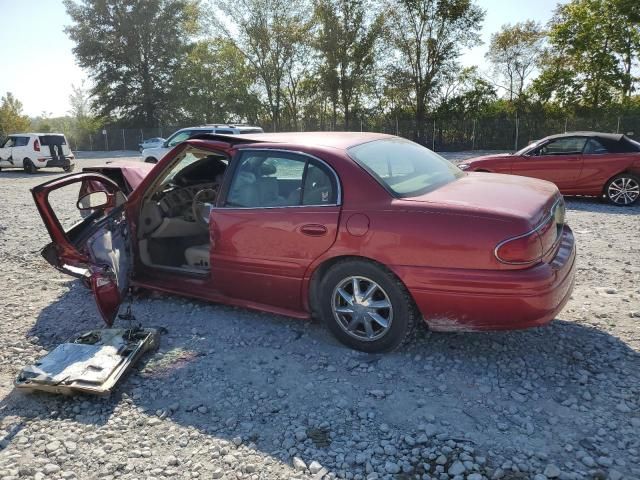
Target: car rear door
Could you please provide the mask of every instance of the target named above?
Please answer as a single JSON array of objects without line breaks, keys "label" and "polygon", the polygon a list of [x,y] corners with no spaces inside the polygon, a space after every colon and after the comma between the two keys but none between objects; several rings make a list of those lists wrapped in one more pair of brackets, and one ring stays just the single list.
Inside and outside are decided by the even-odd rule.
[{"label": "car rear door", "polygon": [[[132,263],[128,224],[125,214],[124,204],[126,199],[115,182],[102,175],[94,173],[80,173],[66,176],[42,184],[32,189],[32,193],[35,203],[52,240],[42,251],[43,257],[52,265],[64,273],[83,279],[90,286],[95,298],[98,309],[105,322],[110,326],[115,319],[120,305],[127,294]],[[88,193],[89,197],[77,198],[82,186],[88,183],[97,185],[96,190]],[[83,211],[78,213],[68,206],[60,203],[76,204],[75,208],[82,207]],[[80,221],[72,225],[76,218]],[[88,211],[89,215],[81,217]]]},{"label": "car rear door", "polygon": [[548,180],[556,184],[561,191],[572,188],[580,175],[583,163],[582,152],[586,141],[585,137],[573,136],[554,139],[538,147],[527,155],[514,159],[511,170],[512,174]]},{"label": "car rear door", "polygon": [[340,212],[340,187],[337,175],[328,165],[319,159],[304,154],[272,150],[243,150],[233,161],[233,170],[229,185],[223,193],[217,207],[211,210],[210,220],[212,248],[210,262],[214,287],[228,297],[290,310],[301,310],[301,288],[304,274],[311,263],[331,247],[336,238]]}]

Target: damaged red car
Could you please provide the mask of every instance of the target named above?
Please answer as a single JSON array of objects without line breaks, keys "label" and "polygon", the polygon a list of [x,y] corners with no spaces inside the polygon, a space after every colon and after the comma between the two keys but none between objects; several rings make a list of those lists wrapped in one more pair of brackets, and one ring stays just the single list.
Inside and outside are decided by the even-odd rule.
[{"label": "damaged red car", "polygon": [[[238,137],[207,135],[184,142],[154,166],[127,198],[118,183],[99,173],[87,172],[62,177],[33,188],[34,199],[53,241],[42,251],[45,258],[58,269],[88,281],[105,322],[111,325],[132,286],[301,318],[320,317],[339,340],[354,348],[370,352],[389,351],[404,343],[419,320],[438,331],[471,331],[535,327],[551,321],[567,302],[573,288],[576,250],[572,233],[564,220],[564,202],[557,188],[549,182],[513,176],[466,173],[431,151],[408,140],[380,133],[270,133]],[[77,204],[86,217],[73,226],[65,228],[53,200],[56,190],[68,187],[84,193]]]}]

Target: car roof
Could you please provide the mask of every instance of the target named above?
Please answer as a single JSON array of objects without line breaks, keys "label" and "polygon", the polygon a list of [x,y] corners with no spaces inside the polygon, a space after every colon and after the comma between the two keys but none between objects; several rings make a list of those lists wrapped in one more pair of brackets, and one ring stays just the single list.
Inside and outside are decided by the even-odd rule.
[{"label": "car roof", "polygon": [[587,137],[604,138],[613,141],[620,141],[624,136],[624,134],[603,133],[599,132],[587,131],[577,131],[575,132],[568,132],[560,134],[557,134],[545,137],[544,140],[578,136],[581,137]]},{"label": "car roof", "polygon": [[199,137],[204,140],[208,139],[212,140],[229,141],[236,144],[247,143],[270,143],[287,144],[303,146],[328,147],[344,150],[356,145],[369,142],[374,140],[395,138],[394,136],[380,133],[360,132],[280,132],[278,133],[262,133],[228,136],[217,134]]},{"label": "car roof", "polygon": [[43,136],[64,136],[64,134],[62,133],[54,133],[50,132],[44,133],[24,132],[22,133],[14,133],[7,135],[10,136],[22,136],[26,135]]}]

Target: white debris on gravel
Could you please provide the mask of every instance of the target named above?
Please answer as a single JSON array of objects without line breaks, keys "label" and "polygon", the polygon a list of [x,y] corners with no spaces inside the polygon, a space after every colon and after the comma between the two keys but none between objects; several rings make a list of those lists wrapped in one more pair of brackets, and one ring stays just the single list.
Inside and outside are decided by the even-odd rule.
[{"label": "white debris on gravel", "polygon": [[[343,348],[318,324],[170,296],[146,294],[135,301],[134,312],[143,325],[166,327],[159,351],[146,357],[109,398],[28,394],[15,391],[11,383],[20,369],[75,333],[101,326],[89,292],[78,282],[57,272],[40,257],[39,249],[49,241],[28,189],[60,174],[53,171],[31,175],[3,170],[0,174],[0,256],[3,291],[0,312],[0,478],[199,479],[442,479],[640,479],[640,207],[618,208],[585,199],[569,199],[567,217],[577,237],[579,254],[575,293],[565,309],[551,325],[527,331],[449,334],[420,331],[415,341],[398,353],[370,356]],[[98,160],[79,160],[80,167]],[[73,197],[64,208],[73,209]]]}]

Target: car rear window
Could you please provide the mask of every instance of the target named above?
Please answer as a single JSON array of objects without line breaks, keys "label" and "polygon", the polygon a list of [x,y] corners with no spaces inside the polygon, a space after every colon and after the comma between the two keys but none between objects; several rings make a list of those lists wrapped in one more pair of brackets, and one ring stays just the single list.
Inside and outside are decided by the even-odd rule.
[{"label": "car rear window", "polygon": [[366,170],[394,196],[403,197],[409,197],[424,194],[460,177],[465,174],[450,162],[437,154],[420,145],[405,139],[396,138],[371,141],[348,149],[349,155]]},{"label": "car rear window", "polygon": [[43,135],[39,136],[41,146],[58,145],[66,145],[66,138],[62,135]]}]

